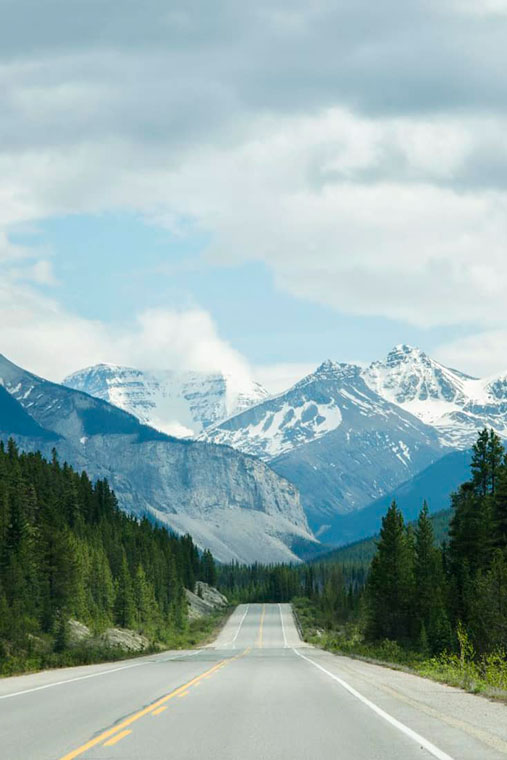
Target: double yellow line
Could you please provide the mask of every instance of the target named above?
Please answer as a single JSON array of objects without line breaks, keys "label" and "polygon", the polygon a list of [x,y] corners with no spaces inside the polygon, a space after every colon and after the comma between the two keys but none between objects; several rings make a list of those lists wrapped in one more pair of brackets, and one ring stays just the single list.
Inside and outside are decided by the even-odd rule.
[{"label": "double yellow line", "polygon": [[104,742],[104,746],[112,746],[132,732],[127,728],[143,717],[149,714],[156,714],[162,711],[161,707],[170,700],[176,697],[181,696],[191,687],[197,684],[217,671],[225,665],[248,653],[248,650],[233,658],[222,660],[211,668],[158,700],[127,718],[112,728],[105,731],[81,746],[60,758],[60,760],[73,760],[81,755],[88,750]]}]

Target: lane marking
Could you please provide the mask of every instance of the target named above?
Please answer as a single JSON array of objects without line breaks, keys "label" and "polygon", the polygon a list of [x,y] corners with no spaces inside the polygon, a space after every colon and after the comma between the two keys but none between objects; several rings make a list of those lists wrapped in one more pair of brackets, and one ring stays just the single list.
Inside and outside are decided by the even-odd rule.
[{"label": "lane marking", "polygon": [[284,646],[286,649],[288,645],[287,641],[286,634],[283,617],[281,604],[279,603],[278,605],[279,609],[282,628],[284,644]]},{"label": "lane marking", "polygon": [[[152,664],[159,661],[150,660],[146,662],[136,663],[111,669],[60,681],[4,695],[0,695],[0,700],[11,698],[34,692],[68,684],[117,672],[133,668]],[[166,662],[178,660],[200,653],[201,650],[194,650],[196,651],[179,656],[162,660],[160,662]]]},{"label": "lane marking", "polygon": [[237,631],[231,643],[233,648],[235,648],[235,643],[247,614],[249,610],[249,604],[248,604],[241,620]]},{"label": "lane marking", "polygon": [[339,668],[344,669],[352,675],[369,684],[402,702],[443,722],[453,727],[461,730],[467,733],[471,736],[498,751],[502,752],[507,756],[507,743],[499,737],[482,730],[471,724],[452,716],[442,714],[437,710],[426,704],[418,700],[412,698],[388,686],[368,677],[363,673],[355,673],[346,665],[341,662]]},{"label": "lane marking", "polygon": [[353,696],[359,700],[386,721],[425,749],[438,760],[454,760],[451,756],[441,750],[422,736],[395,718],[361,694],[346,682],[322,666],[293,648],[295,654],[323,672],[338,683]]},{"label": "lane marking", "polygon": [[73,760],[88,750],[103,742],[132,724],[146,715],[152,713],[158,708],[167,702],[185,691],[192,686],[197,686],[202,678],[207,674],[215,671],[221,666],[223,661],[222,661],[203,673],[159,699],[150,705],[135,713],[117,725],[105,731],[81,746],[60,758],[60,760]]},{"label": "lane marking", "polygon": [[132,733],[131,730],[126,730],[124,731],[105,742],[103,746],[113,746],[127,736]]},{"label": "lane marking", "polygon": [[265,604],[263,604],[261,617],[260,624],[258,640],[257,645],[258,648],[263,648],[263,627],[265,615]]},{"label": "lane marking", "polygon": [[153,711],[152,715],[155,716],[156,716],[167,710],[168,706],[166,705],[163,706]]},{"label": "lane marking", "polygon": [[[178,698],[183,698],[187,696],[188,696],[189,692],[187,691],[184,692],[178,695]],[[166,709],[165,707],[162,709]]]}]

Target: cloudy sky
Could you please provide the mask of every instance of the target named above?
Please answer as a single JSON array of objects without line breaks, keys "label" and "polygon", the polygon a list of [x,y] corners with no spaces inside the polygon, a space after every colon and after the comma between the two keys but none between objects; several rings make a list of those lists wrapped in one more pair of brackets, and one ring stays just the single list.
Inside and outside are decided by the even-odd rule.
[{"label": "cloudy sky", "polygon": [[478,375],[507,370],[507,0],[327,0],[242,3],[230,0],[144,0],[0,0],[0,353],[52,379],[97,361],[253,372],[276,390],[326,358],[363,362],[383,356],[396,342],[416,343],[442,361]]}]

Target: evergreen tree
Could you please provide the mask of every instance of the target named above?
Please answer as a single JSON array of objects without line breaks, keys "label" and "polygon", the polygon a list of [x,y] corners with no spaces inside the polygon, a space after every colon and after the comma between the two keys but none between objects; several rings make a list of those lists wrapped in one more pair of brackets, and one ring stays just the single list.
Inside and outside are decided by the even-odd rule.
[{"label": "evergreen tree", "polygon": [[369,635],[375,639],[409,639],[412,633],[412,611],[414,580],[414,567],[413,544],[407,534],[402,515],[394,501],[382,521],[377,553],[373,560],[368,581]]}]

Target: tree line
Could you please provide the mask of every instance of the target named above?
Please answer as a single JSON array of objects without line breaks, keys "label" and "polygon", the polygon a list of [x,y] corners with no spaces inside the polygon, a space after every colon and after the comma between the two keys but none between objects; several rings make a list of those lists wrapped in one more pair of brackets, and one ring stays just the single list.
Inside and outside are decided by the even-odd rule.
[{"label": "tree line", "polygon": [[215,563],[209,551],[200,555],[190,536],[177,537],[144,517],[139,519],[120,510],[114,493],[105,479],[92,483],[85,472],[77,473],[67,463],[60,464],[56,452],[49,463],[38,453],[20,453],[12,439],[5,446],[0,441],[0,660],[20,651],[29,652],[42,637],[57,650],[66,647],[66,627],[70,618],[75,618],[98,632],[112,625],[136,629],[154,640],[167,641],[187,627],[187,606],[185,588],[193,589],[196,579],[213,582],[216,575]]},{"label": "tree line", "polygon": [[459,649],[465,637],[477,654],[507,651],[507,461],[505,451],[498,436],[491,430],[483,430],[473,448],[470,478],[451,497],[452,514],[448,541],[441,547],[436,546],[426,503],[422,509],[415,529],[406,526],[398,506],[394,502],[384,518],[376,553],[373,559],[364,595],[365,627],[366,637],[371,640],[390,639],[432,654]]},{"label": "tree line", "polygon": [[278,564],[264,565],[257,563],[250,565],[242,565],[237,562],[217,567],[217,582],[220,589],[234,603],[261,602],[288,602],[299,597],[305,597],[318,604],[325,621],[330,624],[337,620],[345,621],[357,614],[361,591],[365,585],[368,570],[362,563],[335,563],[325,561],[306,564]]},{"label": "tree line", "polygon": [[350,622],[365,642],[393,641],[408,649],[429,655],[461,651],[465,639],[477,655],[507,651],[507,457],[499,437],[491,430],[483,430],[473,448],[470,478],[451,497],[451,517],[448,539],[442,542],[442,526],[430,517],[427,503],[423,505],[416,523],[407,525],[397,504],[393,502],[383,519],[380,534],[374,542],[370,567],[361,553],[342,554],[350,561],[333,560],[333,556],[305,565],[242,566],[236,563],[218,569],[218,585],[236,602],[301,600],[298,606],[319,628],[343,632]]}]

